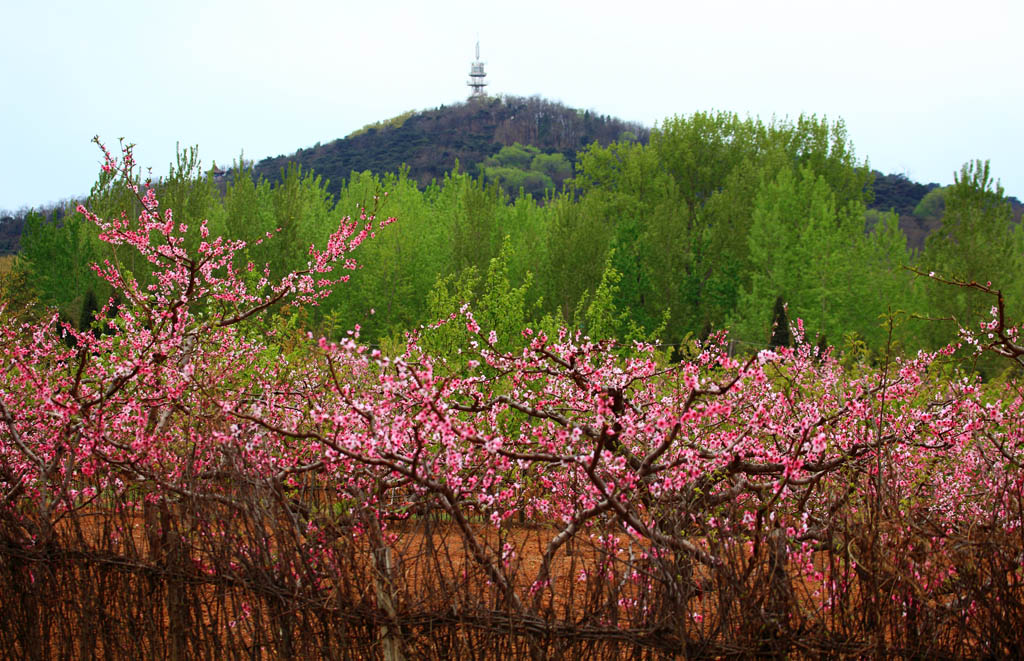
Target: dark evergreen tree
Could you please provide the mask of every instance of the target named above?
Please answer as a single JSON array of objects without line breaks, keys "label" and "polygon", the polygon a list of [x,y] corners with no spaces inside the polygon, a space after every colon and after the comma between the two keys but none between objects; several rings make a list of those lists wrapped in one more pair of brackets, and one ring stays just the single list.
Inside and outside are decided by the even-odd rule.
[{"label": "dark evergreen tree", "polygon": [[[94,322],[96,313],[99,311],[99,307],[96,295],[93,289],[90,287],[85,294],[78,323],[78,329],[83,332],[89,330]],[[95,329],[93,333],[98,337],[100,333],[99,329]]]},{"label": "dark evergreen tree", "polygon": [[771,335],[768,347],[773,349],[791,345],[791,337],[786,306],[781,295],[776,298],[774,305]]}]

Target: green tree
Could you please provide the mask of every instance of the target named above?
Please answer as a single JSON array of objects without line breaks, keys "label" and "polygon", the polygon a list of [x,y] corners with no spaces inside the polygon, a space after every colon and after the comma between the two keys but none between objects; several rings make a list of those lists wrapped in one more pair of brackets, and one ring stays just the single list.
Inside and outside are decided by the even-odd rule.
[{"label": "green tree", "polygon": [[456,360],[460,349],[466,346],[468,338],[466,327],[457,319],[457,314],[464,304],[471,303],[480,279],[478,273],[473,266],[458,274],[449,274],[438,278],[427,297],[427,323],[420,333],[421,337],[420,346],[432,355]]},{"label": "green tree", "polygon": [[[847,317],[849,326],[864,339],[868,347],[882,355],[889,338],[888,313],[910,312],[920,307],[919,300],[921,288],[908,268],[912,263],[912,255],[907,245],[907,237],[900,228],[898,216],[892,212],[879,214],[877,220],[861,238],[850,262],[856,266],[847,285],[851,296],[851,308]],[[893,330],[893,339],[907,351],[923,348],[917,328],[899,323]]]},{"label": "green tree", "polygon": [[450,252],[451,256],[450,267],[456,272],[473,265],[480,271],[484,271],[491,258],[497,254],[500,245],[501,237],[498,233],[497,220],[497,209],[504,205],[507,199],[497,185],[488,185],[481,179],[474,180],[466,175],[460,175],[452,179],[446,186],[453,186],[458,200],[453,210]]},{"label": "green tree", "polygon": [[937,219],[941,218],[945,210],[945,199],[946,189],[943,187],[933,189],[926,194],[916,206],[912,214],[919,218],[926,218]]},{"label": "green tree", "polygon": [[512,145],[502,147],[497,154],[484,161],[485,167],[502,167],[513,168],[521,170],[528,170],[534,158],[540,154],[540,150],[536,147],[529,145],[522,145],[517,142]]},{"label": "green tree", "polygon": [[554,197],[545,207],[546,226],[544,251],[538,254],[544,259],[541,271],[543,278],[542,292],[547,305],[546,310],[556,318],[568,321],[585,290],[595,288],[601,276],[601,266],[605,259],[611,237],[612,220],[594,212],[592,203],[585,201],[577,203],[570,193],[563,193]]},{"label": "green tree", "polygon": [[481,178],[490,183],[498,185],[511,197],[522,195],[530,195],[536,198],[541,198],[549,191],[561,186],[572,174],[572,166],[562,153],[542,154],[537,147],[516,143],[503,148],[496,154],[488,158],[478,166]]},{"label": "green tree", "polygon": [[176,150],[175,162],[169,165],[167,175],[156,182],[156,192],[162,207],[172,209],[175,221],[188,226],[189,230],[186,236],[186,242],[191,250],[201,241],[199,228],[203,220],[208,221],[208,230],[215,236],[223,234],[227,228],[220,194],[208,173],[203,171],[198,149],[194,146],[181,151],[180,146]]},{"label": "green tree", "polygon": [[755,119],[742,119],[733,113],[697,113],[691,116],[670,118],[652,132],[649,146],[618,142],[607,147],[593,146],[579,155],[576,185],[586,201],[604,209],[601,215],[612,220],[617,270],[623,275],[618,294],[620,307],[630,307],[648,330],[657,324],[664,309],[673,310],[666,337],[671,342],[734,316],[743,291],[751,291],[752,257],[749,252],[754,200],[762,185],[786,168],[796,178],[803,167],[812,169],[832,194],[836,210],[870,199],[871,174],[866,166],[857,162],[842,123],[803,115],[796,122],[780,121],[767,125]]},{"label": "green tree", "polygon": [[231,181],[226,187],[223,199],[226,232],[230,237],[243,240],[251,245],[276,228],[270,183],[264,179],[254,180],[252,165],[244,160],[244,154],[233,164]]},{"label": "green tree", "polygon": [[531,170],[525,170],[509,167],[483,167],[481,177],[488,182],[497,185],[510,196],[530,195],[536,198],[543,197],[546,191],[553,189],[555,185],[551,177],[542,172]]},{"label": "green tree", "polygon": [[477,321],[485,333],[493,330],[497,335],[497,348],[506,351],[522,346],[523,339],[520,334],[523,329],[531,324],[527,306],[527,295],[532,283],[532,275],[527,273],[523,282],[516,288],[510,281],[510,264],[513,259],[513,251],[509,237],[505,237],[501,251],[491,260],[483,284],[483,289],[474,306]]},{"label": "green tree", "polygon": [[792,341],[785,301],[783,300],[782,296],[777,296],[773,307],[770,337],[768,345],[772,349],[783,347],[787,347],[791,345]]},{"label": "green tree", "polygon": [[795,175],[788,169],[783,169],[774,180],[764,184],[756,199],[751,230],[748,238],[752,269],[750,288],[744,291],[735,321],[741,338],[756,345],[764,336],[761,315],[778,296],[788,302],[790,317],[804,319],[809,332],[837,337],[850,327],[852,311],[860,302],[852,298],[849,286],[857,276],[853,259],[864,230],[864,206],[859,202],[852,202],[843,207],[837,207],[836,196],[824,178],[815,174],[808,166]]},{"label": "green tree", "polygon": [[560,188],[565,180],[571,177],[573,173],[573,166],[566,158],[564,154],[558,153],[550,154],[539,154],[534,157],[530,164],[530,169],[535,172],[541,173],[547,177],[552,181],[555,188]]},{"label": "green tree", "polygon": [[[58,308],[64,317],[77,325],[85,295],[91,286],[101,286],[89,267],[97,258],[95,226],[87,221],[77,212],[69,212],[59,216],[55,210],[49,219],[33,212],[26,216],[22,235],[20,256],[29,276],[29,280],[43,302]],[[110,290],[103,288],[105,295]]]},{"label": "green tree", "polygon": [[[1014,268],[1019,259],[1012,220],[1012,209],[1000,184],[992,178],[988,161],[977,160],[965,164],[955,176],[955,183],[944,190],[945,208],[940,227],[927,238],[921,260],[921,269],[935,272],[940,276],[965,282],[991,283],[1007,290],[1015,289],[1021,276]],[[932,286],[928,290],[928,313],[933,316],[954,318],[960,323],[974,323],[987,313],[991,302],[973,290]],[[947,342],[954,328],[947,325],[932,324],[929,332],[932,346]],[[1016,301],[1011,301],[1011,312],[1016,315],[1022,312]]]},{"label": "green tree", "polygon": [[591,298],[585,293],[578,307],[583,311],[583,315],[576,315],[584,322],[585,330],[593,339],[624,338],[629,316],[629,311],[620,312],[615,305],[615,300],[621,275],[613,266],[614,249],[611,249],[607,258],[600,283]]},{"label": "green tree", "polygon": [[95,316],[100,308],[94,289],[90,287],[85,294],[78,320],[78,330],[84,331],[90,329],[95,320]]},{"label": "green tree", "polygon": [[290,163],[282,171],[281,181],[271,189],[276,229],[280,230],[270,244],[273,256],[272,266],[276,273],[278,269],[285,272],[301,266],[305,262],[308,246],[318,241],[322,243],[336,227],[332,221],[334,202],[328,190],[328,183],[312,172],[302,170],[301,165]]},{"label": "green tree", "polygon": [[407,177],[407,170],[378,177],[368,172],[354,173],[339,195],[339,201],[332,216],[333,225],[345,214],[356,215],[365,205],[372,212],[375,198],[378,221],[393,215],[399,221],[377,232],[373,241],[365,241],[354,254],[361,267],[352,274],[351,280],[322,304],[325,313],[337,311],[341,331],[360,323],[365,341],[374,342],[386,337],[395,337],[427,320],[427,296],[439,276],[446,272],[445,262],[447,245],[443,220],[435,216],[426,195]]}]

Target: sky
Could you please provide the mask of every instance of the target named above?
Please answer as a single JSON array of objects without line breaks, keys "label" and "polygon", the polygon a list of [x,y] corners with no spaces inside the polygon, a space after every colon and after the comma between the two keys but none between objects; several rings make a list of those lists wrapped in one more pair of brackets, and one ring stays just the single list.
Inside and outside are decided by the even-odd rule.
[{"label": "sky", "polygon": [[204,165],[229,165],[241,155],[256,160],[339,138],[363,126],[411,110],[423,110],[464,100],[475,43],[478,37],[491,94],[541,97],[653,127],[667,117],[717,109],[768,120],[809,114],[843,120],[858,157],[884,173],[901,173],[916,181],[948,184],[966,161],[986,158],[1008,194],[1024,198],[1024,4],[1016,0],[900,0],[848,2],[763,0],[584,2],[404,2],[180,0],[165,3],[36,0],[3,3],[0,21],[0,209],[15,210],[87,194],[100,166],[100,152],[90,141],[95,134],[113,148],[121,137],[136,145],[136,160],[163,176],[177,148],[197,145]]}]

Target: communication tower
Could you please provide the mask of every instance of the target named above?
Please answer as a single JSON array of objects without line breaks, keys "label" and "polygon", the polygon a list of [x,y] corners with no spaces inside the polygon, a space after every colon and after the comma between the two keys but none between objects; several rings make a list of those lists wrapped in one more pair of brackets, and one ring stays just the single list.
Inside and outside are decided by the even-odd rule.
[{"label": "communication tower", "polygon": [[485,97],[484,88],[488,83],[485,80],[486,74],[484,68],[484,64],[480,59],[480,54],[479,41],[477,41],[475,53],[476,57],[475,61],[471,65],[471,69],[469,74],[470,79],[466,84],[472,88],[470,99]]}]

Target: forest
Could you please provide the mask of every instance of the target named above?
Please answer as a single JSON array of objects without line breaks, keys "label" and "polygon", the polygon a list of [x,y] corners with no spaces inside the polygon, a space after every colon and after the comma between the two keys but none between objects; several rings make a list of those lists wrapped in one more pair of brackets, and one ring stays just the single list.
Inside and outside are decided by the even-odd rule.
[{"label": "forest", "polygon": [[[272,179],[240,158],[230,177],[215,178],[203,170],[197,148],[187,149],[154,185],[179,220],[193,227],[206,218],[212,231],[249,242],[249,259],[283,273],[305,263],[305,247],[328,237],[338,217],[366,205],[399,221],[357,254],[360,266],[345,291],[304,312],[281,310],[300,324],[337,337],[358,323],[364,340],[382,348],[400,346],[405,333],[446,316],[466,301],[505,337],[528,323],[551,331],[565,324],[595,336],[658,341],[670,352],[726,328],[739,352],[766,347],[782,308],[788,320],[802,319],[808,337],[865,359],[883,354],[887,345],[907,354],[944,345],[958,320],[976,318],[986,304],[965,290],[950,296],[914,272],[936,272],[962,281],[991,282],[1004,290],[1014,315],[1024,285],[1018,216],[984,161],[966,162],[952,186],[911,188],[889,213],[871,207],[877,185],[892,199],[913,184],[897,177],[877,177],[856,154],[843,124],[813,117],[767,123],[720,111],[668,118],[642,142],[634,136],[581,148],[572,161],[525,144],[500,145],[471,172],[452,169],[424,186],[404,167],[395,172],[355,172],[334,184],[317,171],[290,162]],[[91,274],[90,263],[119,257],[71,207],[26,216],[14,278],[23,283],[13,290],[56,306],[66,320],[82,328],[112,292]],[[137,205],[107,175],[100,177],[84,205],[99,214],[138,213]],[[144,279],[148,265],[129,263],[131,271]],[[252,245],[270,232],[275,240]]]}]

